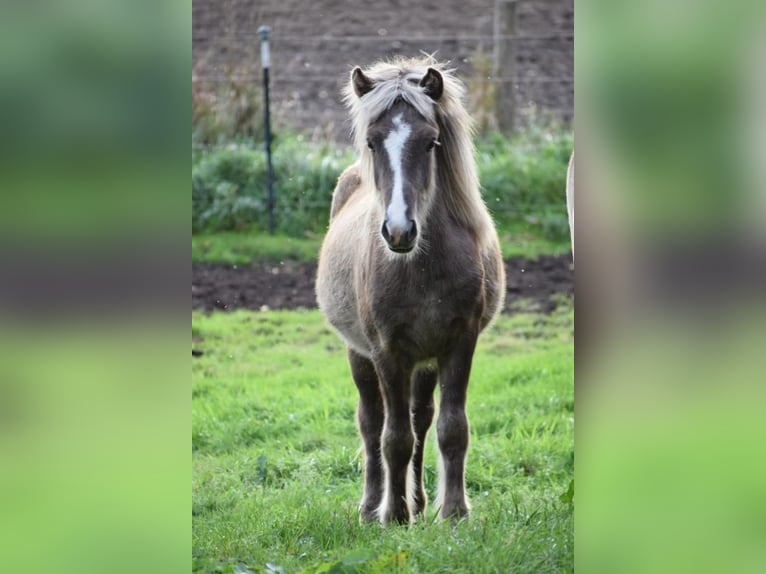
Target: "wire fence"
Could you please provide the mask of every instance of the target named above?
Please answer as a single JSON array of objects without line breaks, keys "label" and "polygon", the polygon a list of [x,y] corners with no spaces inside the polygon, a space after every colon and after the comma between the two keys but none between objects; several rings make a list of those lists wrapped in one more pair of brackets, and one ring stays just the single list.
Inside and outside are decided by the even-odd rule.
[{"label": "wire fence", "polygon": [[[360,43],[370,42],[393,41],[408,42],[412,41],[431,42],[470,41],[482,42],[502,40],[523,41],[535,41],[572,40],[574,36],[573,31],[549,34],[503,34],[491,36],[483,35],[445,35],[429,36],[425,35],[407,36],[390,36],[386,34],[370,35],[330,35],[326,34],[319,36],[283,36],[277,39],[281,41],[300,42],[307,43],[319,41],[329,41],[333,42],[344,41]],[[234,34],[226,35],[218,35],[202,34],[192,35],[192,42],[211,41],[222,43],[247,39],[258,39],[258,32],[246,31],[239,31]]]},{"label": "wire fence", "polygon": [[[561,77],[527,76],[520,75],[512,77],[494,76],[490,78],[491,81],[500,82],[529,83],[557,83],[566,84],[575,82],[573,77]],[[260,76],[255,75],[233,75],[229,76],[223,75],[210,75],[195,77],[193,81],[203,83],[218,83],[223,84],[231,82],[256,82],[261,80]],[[270,80],[274,83],[296,83],[315,82],[334,83],[340,81],[334,78],[329,78],[322,76],[292,76],[275,74]],[[343,81],[344,85],[346,80],[344,77]]]},{"label": "wire fence", "polygon": [[[572,120],[574,95],[573,58],[573,2],[569,0],[462,1],[452,0],[437,3],[444,12],[454,11],[448,26],[426,20],[420,25],[408,22],[403,26],[392,26],[392,12],[402,9],[379,3],[338,12],[329,3],[325,9],[320,0],[307,7],[283,0],[265,0],[256,8],[241,0],[231,0],[227,3],[197,0],[193,6],[193,84],[198,91],[212,93],[227,89],[233,84],[253,84],[255,90],[261,79],[257,28],[260,23],[272,23],[271,49],[272,53],[271,84],[275,112],[281,124],[301,129],[331,125],[336,140],[347,141],[347,126],[340,93],[351,69],[350,62],[364,64],[399,53],[436,52],[438,58],[450,61],[472,90],[479,90],[484,108],[510,102],[510,112],[497,109],[482,112],[497,124],[502,122],[493,118],[511,114],[510,125],[528,109],[557,117],[567,123]],[[497,26],[507,15],[508,5],[521,14],[535,10],[535,27],[525,28],[529,19],[513,16],[512,27]],[[407,15],[422,10],[435,3],[423,2],[407,8]],[[514,60],[511,66],[498,60]]]}]

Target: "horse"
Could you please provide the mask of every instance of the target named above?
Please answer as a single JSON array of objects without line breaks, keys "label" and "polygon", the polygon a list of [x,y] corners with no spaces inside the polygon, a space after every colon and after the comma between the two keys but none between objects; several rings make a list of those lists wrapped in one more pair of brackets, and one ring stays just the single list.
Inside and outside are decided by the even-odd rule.
[{"label": "horse", "polygon": [[342,173],[333,192],[329,226],[320,251],[316,284],[317,304],[328,322],[346,343],[351,374],[359,394],[357,422],[364,449],[364,491],[359,507],[360,520],[410,524],[425,512],[427,501],[423,478],[423,448],[435,411],[433,393],[438,382],[440,394],[437,434],[440,456],[440,479],[436,503],[440,518],[456,520],[468,516],[470,507],[465,491],[465,463],[470,431],[465,409],[468,382],[477,338],[504,305],[505,276],[496,229],[480,194],[470,118],[464,106],[465,87],[451,70],[431,57],[379,62],[366,69],[354,67],[343,98],[350,111],[357,161]]},{"label": "horse", "polygon": [[566,184],[566,203],[570,232],[570,236],[572,255],[574,261],[574,214],[575,206],[574,202],[575,184],[575,168],[574,151],[572,151],[567,171]]}]

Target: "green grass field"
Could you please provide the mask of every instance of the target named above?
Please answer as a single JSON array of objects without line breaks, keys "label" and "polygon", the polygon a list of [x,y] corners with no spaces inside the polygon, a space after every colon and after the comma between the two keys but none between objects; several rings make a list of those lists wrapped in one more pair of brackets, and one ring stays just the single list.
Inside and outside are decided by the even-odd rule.
[{"label": "green grass field", "polygon": [[[355,423],[356,394],[340,339],[328,329],[318,311],[283,311],[192,314],[192,346],[205,354],[192,362],[193,570],[201,572],[471,572],[569,572],[573,570],[573,503],[566,500],[574,472],[573,435],[573,307],[567,300],[551,315],[527,313],[501,317],[480,339],[469,389],[468,413],[472,428],[467,470],[467,488],[474,508],[470,518],[455,525],[435,521],[434,511],[413,527],[359,525],[356,510],[362,487],[362,461]],[[426,487],[431,499],[435,494],[437,458],[433,428],[426,449]]]}]

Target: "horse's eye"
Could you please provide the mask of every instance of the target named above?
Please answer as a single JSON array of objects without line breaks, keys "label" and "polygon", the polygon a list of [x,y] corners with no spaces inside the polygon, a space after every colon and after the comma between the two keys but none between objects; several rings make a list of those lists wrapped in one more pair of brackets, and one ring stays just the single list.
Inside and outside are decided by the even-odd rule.
[{"label": "horse's eye", "polygon": [[427,148],[426,148],[428,152],[432,151],[436,145],[441,145],[439,141],[437,139],[433,139],[428,143]]},{"label": "horse's eye", "polygon": [[371,140],[369,139],[367,139],[367,147],[372,151],[374,151],[374,146]]}]

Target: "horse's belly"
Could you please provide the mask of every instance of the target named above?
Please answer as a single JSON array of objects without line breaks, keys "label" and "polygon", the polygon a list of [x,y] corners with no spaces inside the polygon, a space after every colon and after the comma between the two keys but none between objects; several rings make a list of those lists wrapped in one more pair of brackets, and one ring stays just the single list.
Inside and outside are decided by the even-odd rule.
[{"label": "horse's belly", "polygon": [[371,354],[368,341],[363,331],[356,309],[356,301],[345,297],[338,298],[337,294],[328,299],[318,299],[319,306],[328,322],[344,340],[348,346],[358,353],[369,358]]},{"label": "horse's belly", "polygon": [[317,276],[316,292],[318,306],[329,323],[353,350],[366,357],[370,357],[370,349],[359,318],[356,292],[354,288],[353,265],[353,254],[351,250],[354,242],[340,238],[332,227],[326,238],[321,252]]}]

